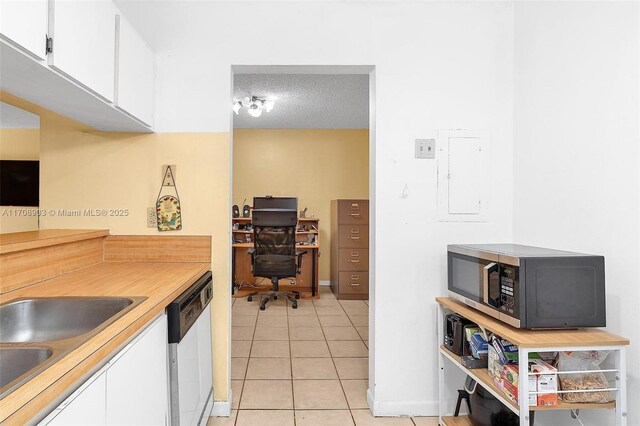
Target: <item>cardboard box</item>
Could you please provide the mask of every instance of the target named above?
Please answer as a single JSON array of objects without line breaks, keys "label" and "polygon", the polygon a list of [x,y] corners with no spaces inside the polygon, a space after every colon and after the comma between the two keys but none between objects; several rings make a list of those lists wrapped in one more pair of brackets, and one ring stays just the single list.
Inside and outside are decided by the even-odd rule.
[{"label": "cardboard box", "polygon": [[[518,389],[519,367],[517,364],[509,364],[504,367],[503,374],[503,390],[506,395],[515,402],[518,403]],[[537,388],[536,376],[530,375],[528,377],[528,384],[529,390],[535,392]],[[529,406],[538,406],[536,394],[529,394]]]},{"label": "cardboard box", "polygon": [[491,344],[495,349],[497,353],[500,358],[501,363],[505,364],[518,362],[518,347],[508,341],[496,336],[492,336],[491,340]]},{"label": "cardboard box", "polygon": [[488,372],[490,376],[494,378],[494,382],[496,380],[502,382],[502,378],[504,365],[501,361],[495,348],[491,345],[488,345]]},{"label": "cardboard box", "polygon": [[[537,404],[540,406],[557,406],[558,404],[557,389],[558,391],[557,374],[536,374],[536,388],[538,392],[549,392],[547,393],[537,394]],[[552,372],[557,372],[557,369],[544,361],[540,359],[530,360],[530,366],[531,372],[539,373]]]}]

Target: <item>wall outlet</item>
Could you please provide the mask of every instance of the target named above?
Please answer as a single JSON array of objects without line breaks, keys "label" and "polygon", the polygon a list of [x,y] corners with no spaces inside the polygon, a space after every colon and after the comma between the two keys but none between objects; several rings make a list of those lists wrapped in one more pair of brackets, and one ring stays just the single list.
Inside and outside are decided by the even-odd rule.
[{"label": "wall outlet", "polygon": [[415,139],[415,158],[422,159],[435,159],[435,139]]},{"label": "wall outlet", "polygon": [[157,215],[156,208],[154,207],[148,207],[147,210],[147,227],[150,228],[157,228]]}]

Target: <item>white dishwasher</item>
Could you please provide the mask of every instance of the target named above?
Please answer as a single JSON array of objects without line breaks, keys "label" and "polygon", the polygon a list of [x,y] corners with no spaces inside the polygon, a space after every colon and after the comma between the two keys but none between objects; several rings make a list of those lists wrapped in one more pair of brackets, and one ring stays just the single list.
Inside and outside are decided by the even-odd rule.
[{"label": "white dishwasher", "polygon": [[211,307],[210,303],[212,296],[212,273],[209,271],[167,307],[168,323],[170,402],[171,426],[185,426],[206,424],[213,406],[212,362],[211,335]]}]

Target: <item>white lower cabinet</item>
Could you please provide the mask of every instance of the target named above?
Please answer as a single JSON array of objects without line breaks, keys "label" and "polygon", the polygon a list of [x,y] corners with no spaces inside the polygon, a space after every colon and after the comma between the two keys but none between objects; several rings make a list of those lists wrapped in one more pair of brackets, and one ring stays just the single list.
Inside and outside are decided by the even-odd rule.
[{"label": "white lower cabinet", "polygon": [[163,314],[150,325],[43,420],[40,424],[53,426],[96,425],[168,425],[167,329],[167,316]]}]

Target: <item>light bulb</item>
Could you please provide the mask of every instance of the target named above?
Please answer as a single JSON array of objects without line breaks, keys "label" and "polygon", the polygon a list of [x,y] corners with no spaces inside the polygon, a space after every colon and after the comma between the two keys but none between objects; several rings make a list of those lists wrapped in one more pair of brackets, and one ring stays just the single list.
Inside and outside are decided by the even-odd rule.
[{"label": "light bulb", "polygon": [[273,108],[275,104],[276,103],[272,100],[268,100],[264,102],[264,107],[266,111],[266,112],[270,112]]},{"label": "light bulb", "polygon": [[233,105],[233,110],[236,115],[239,115],[239,110],[241,109],[242,105],[243,104],[239,101],[236,101]]},{"label": "light bulb", "polygon": [[262,108],[260,107],[255,103],[254,103],[249,107],[248,112],[252,117],[257,117],[261,116],[262,112]]}]

